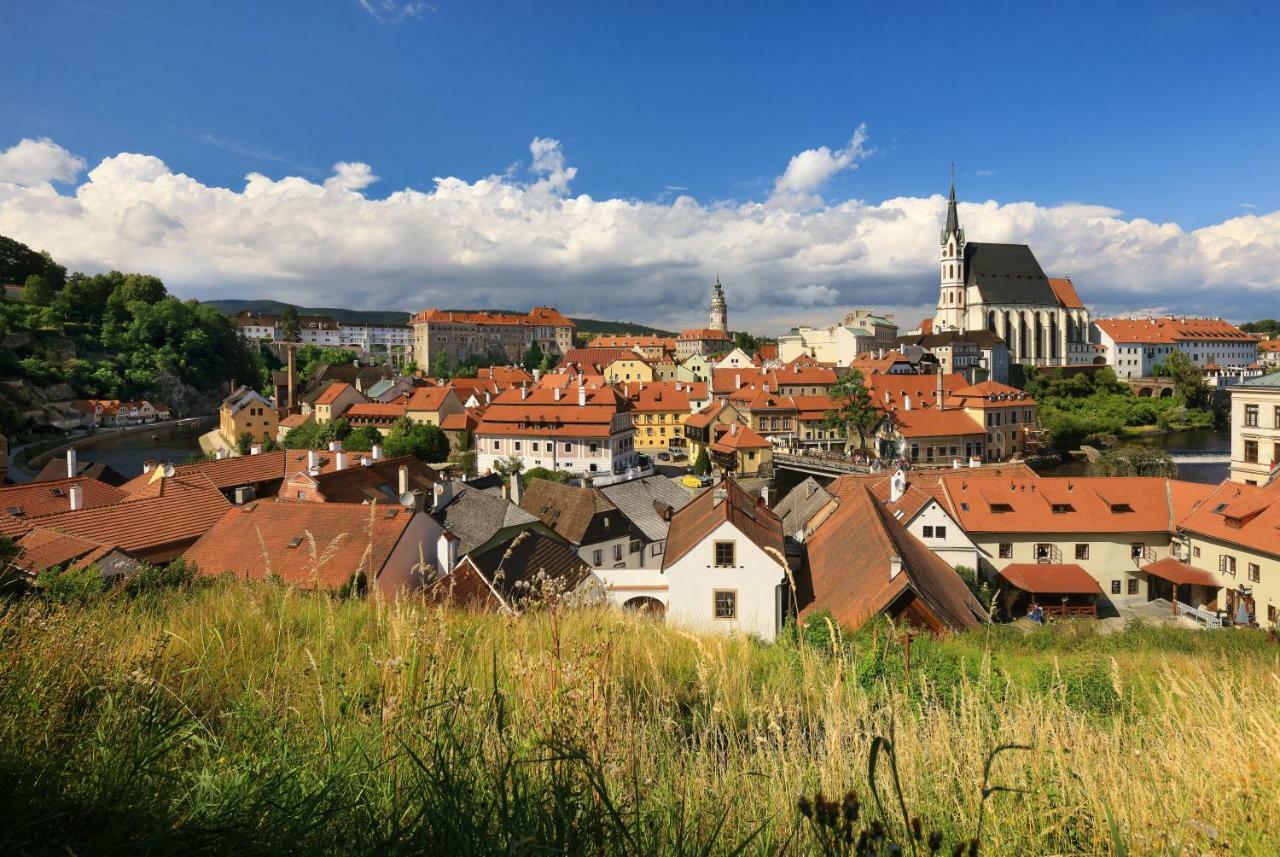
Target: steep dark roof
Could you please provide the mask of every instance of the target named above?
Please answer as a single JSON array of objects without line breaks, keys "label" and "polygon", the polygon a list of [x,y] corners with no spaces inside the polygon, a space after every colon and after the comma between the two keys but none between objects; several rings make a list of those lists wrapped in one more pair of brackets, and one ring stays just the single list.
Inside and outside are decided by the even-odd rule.
[{"label": "steep dark roof", "polygon": [[1046,306],[1058,306],[1058,298],[1028,245],[969,242],[965,247],[965,266],[967,274],[967,285],[977,286],[985,303]]},{"label": "steep dark roof", "polygon": [[659,541],[667,537],[669,519],[663,517],[661,510],[669,507],[673,513],[689,503],[694,495],[665,476],[656,475],[627,481],[604,487],[602,491],[650,541]]},{"label": "steep dark roof", "polygon": [[[129,479],[106,464],[80,460],[77,464],[77,476],[87,477],[117,487],[124,485]],[[66,478],[66,460],[58,456],[49,460],[41,469],[31,481],[36,482],[43,482],[60,480]]]},{"label": "steep dark roof", "polygon": [[630,533],[625,518],[600,489],[571,486],[543,479],[532,479],[521,500],[520,508],[538,518],[558,534],[577,546],[626,536]]},{"label": "steep dark roof", "polygon": [[785,535],[793,536],[800,530],[825,506],[833,499],[833,495],[820,485],[811,475],[805,479],[794,488],[780,501],[774,505],[773,512],[781,518]]},{"label": "steep dark roof", "polygon": [[444,527],[459,537],[457,552],[459,557],[465,556],[474,550],[483,546],[502,530],[511,527],[527,528],[533,525],[542,526],[538,518],[526,512],[500,495],[491,493],[468,486],[460,490],[441,511],[432,513],[433,517]]},{"label": "steep dark roof", "polygon": [[988,330],[975,330],[969,331],[950,330],[942,332],[929,334],[912,334],[900,336],[894,342],[898,345],[918,345],[926,349],[951,346],[957,343],[970,343],[981,349],[988,349],[1003,341],[997,334]]}]

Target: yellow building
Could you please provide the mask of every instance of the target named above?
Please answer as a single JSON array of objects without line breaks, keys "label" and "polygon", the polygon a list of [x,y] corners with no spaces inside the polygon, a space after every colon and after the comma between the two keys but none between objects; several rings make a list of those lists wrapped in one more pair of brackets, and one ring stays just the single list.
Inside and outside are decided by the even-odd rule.
[{"label": "yellow building", "polygon": [[724,471],[736,477],[772,476],[772,444],[753,429],[735,422],[727,425],[717,425],[712,428],[720,436],[710,445],[710,456],[712,463]]},{"label": "yellow building", "polygon": [[652,455],[664,452],[687,453],[684,423],[692,414],[698,401],[705,396],[705,384],[697,385],[674,381],[658,382],[637,382],[623,385],[623,390],[630,402],[633,415],[634,445],[637,452]]},{"label": "yellow building", "polygon": [[273,404],[251,388],[242,385],[222,402],[219,412],[219,431],[224,441],[234,448],[241,436],[247,433],[256,441],[260,442],[275,438],[278,428],[278,418]]},{"label": "yellow building", "polygon": [[733,405],[721,398],[686,419],[683,425],[687,451],[690,462],[695,461],[703,450],[709,448],[718,435],[717,429],[735,423],[745,426],[747,418]]},{"label": "yellow building", "polygon": [[653,368],[644,360],[638,357],[632,358],[617,358],[604,368],[603,375],[609,383],[651,382],[655,380]]}]

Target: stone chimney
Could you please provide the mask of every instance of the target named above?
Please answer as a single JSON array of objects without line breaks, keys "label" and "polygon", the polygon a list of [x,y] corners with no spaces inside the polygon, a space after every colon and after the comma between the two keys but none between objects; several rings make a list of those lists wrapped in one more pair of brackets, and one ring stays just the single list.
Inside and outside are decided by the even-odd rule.
[{"label": "stone chimney", "polygon": [[453,480],[444,480],[436,483],[433,487],[433,494],[432,511],[436,512],[440,511],[453,499],[455,488]]},{"label": "stone chimney", "polygon": [[740,389],[742,386],[741,374],[736,372],[735,377],[735,389]]},{"label": "stone chimney", "polygon": [[911,398],[909,394],[905,394],[903,401],[903,407],[905,411],[910,411],[912,408],[912,402]]},{"label": "stone chimney", "polygon": [[307,468],[309,472],[314,471],[318,471],[319,467],[319,458],[316,450],[308,450],[307,455]]},{"label": "stone chimney", "polygon": [[769,506],[770,498],[770,487],[767,483],[762,485],[759,492],[761,502],[765,507]]},{"label": "stone chimney", "polygon": [[258,455],[262,453],[263,449],[262,444],[258,443],[254,443],[250,445],[250,455]]},{"label": "stone chimney", "polygon": [[345,470],[347,466],[347,455],[343,452],[339,451],[335,453],[335,470],[340,471]]},{"label": "stone chimney", "polygon": [[460,538],[448,530],[444,530],[437,540],[437,555],[436,559],[439,572],[443,575],[450,573],[457,563],[457,546]]},{"label": "stone chimney", "polygon": [[409,477],[407,465],[403,464],[398,467],[398,495],[403,495],[409,492]]},{"label": "stone chimney", "polygon": [[522,487],[521,481],[519,473],[512,475],[511,482],[510,501],[516,505],[519,505],[521,501]]},{"label": "stone chimney", "polygon": [[69,504],[70,511],[78,511],[83,507],[82,496],[82,486],[77,484],[70,486],[68,490]]},{"label": "stone chimney", "polygon": [[580,381],[578,388],[578,406],[582,407],[586,405],[586,388]]},{"label": "stone chimney", "polygon": [[527,387],[523,382],[520,387],[520,396],[521,400],[527,399],[528,391]]},{"label": "stone chimney", "polygon": [[73,448],[67,450],[66,455],[66,478],[76,478],[78,471],[77,451]]}]

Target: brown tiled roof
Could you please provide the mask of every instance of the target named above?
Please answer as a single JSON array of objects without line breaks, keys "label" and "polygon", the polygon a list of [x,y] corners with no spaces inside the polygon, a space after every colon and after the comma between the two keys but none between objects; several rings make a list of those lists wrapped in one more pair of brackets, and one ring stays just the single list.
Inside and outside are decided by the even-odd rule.
[{"label": "brown tiled roof", "polygon": [[352,387],[344,382],[334,382],[327,386],[315,400],[313,404],[320,405],[332,404],[340,395]]},{"label": "brown tiled roof", "polygon": [[[913,536],[867,490],[853,490],[840,499],[838,509],[820,525],[807,542],[807,566],[797,583],[797,597],[803,616],[820,609],[829,609],[840,624],[854,629],[881,612],[891,609],[909,589],[943,625],[955,631],[971,628],[987,620],[987,614],[952,568]],[[899,573],[892,577],[892,559],[896,556],[902,561]]]},{"label": "brown tiled roof", "polygon": [[1280,557],[1280,479],[1266,486],[1252,486],[1224,480],[1213,492],[1180,520],[1182,528],[1192,533]]},{"label": "brown tiled roof", "polygon": [[280,496],[284,499],[291,499],[288,486],[296,479],[308,479],[316,484],[316,489],[326,502],[351,504],[377,501],[386,504],[397,504],[399,500],[399,469],[402,465],[408,468],[409,489],[431,492],[437,479],[437,472],[424,462],[412,455],[384,459],[363,466],[358,463],[359,453],[348,453],[358,461],[341,471],[328,470],[315,477],[299,472],[294,474],[290,482],[281,487]]},{"label": "brown tiled roof", "polygon": [[[77,462],[77,469],[76,476],[91,478],[118,487],[129,480],[107,464],[81,460]],[[47,482],[61,480],[66,478],[66,462],[64,457],[56,457],[49,460],[45,464],[31,481],[36,482]]]},{"label": "brown tiled roof", "polygon": [[196,565],[202,575],[216,575],[229,572],[245,579],[263,579],[272,574],[289,584],[322,589],[337,589],[349,582],[356,573],[363,571],[372,586],[411,521],[413,514],[395,504],[317,504],[264,500],[227,510],[205,535],[184,553],[184,559]]},{"label": "brown tiled roof", "polygon": [[[910,395],[912,410],[935,407],[938,375],[902,375],[880,374],[865,376],[865,384],[870,393],[873,406],[882,411],[897,411],[905,406],[906,397]],[[960,372],[942,375],[944,394],[953,394],[958,390],[970,386],[968,381]]]},{"label": "brown tiled roof", "polygon": [[618,524],[616,538],[627,533],[624,519],[615,506],[598,488],[576,487],[544,479],[532,479],[519,504],[521,508],[535,516],[559,535],[575,545],[581,545],[596,516],[613,512]]},{"label": "brown tiled roof", "polygon": [[69,488],[74,485],[81,487],[82,509],[88,509],[116,503],[128,496],[124,490],[89,477],[78,477],[71,479],[61,479],[0,487],[0,535],[15,537],[38,525],[36,520],[70,511]]},{"label": "brown tiled roof", "polygon": [[986,429],[962,410],[915,409],[909,410],[899,410],[894,413],[898,433],[906,438],[986,435]]},{"label": "brown tiled roof", "polygon": [[677,340],[688,341],[718,341],[732,342],[732,338],[726,332],[712,329],[688,329],[680,332]]},{"label": "brown tiled roof", "polygon": [[422,411],[435,412],[439,410],[451,395],[457,397],[450,387],[416,387],[410,396],[406,405],[401,406],[403,411]]},{"label": "brown tiled roof", "polygon": [[1015,563],[1006,566],[997,574],[1015,588],[1038,595],[1049,594],[1069,595],[1074,594],[1101,594],[1101,586],[1084,568],[1077,564]]},{"label": "brown tiled roof", "polygon": [[752,449],[771,448],[771,443],[750,427],[733,423],[711,445],[712,451],[725,452],[735,452],[739,450]]},{"label": "brown tiled roof", "polygon": [[1034,399],[1020,389],[991,380],[987,380],[955,391],[948,398],[948,407],[965,407],[976,408],[1022,406],[1031,406],[1036,404]]},{"label": "brown tiled roof", "polygon": [[[554,581],[552,588],[559,587],[559,592],[570,592],[591,575],[590,566],[580,558],[573,548],[560,539],[535,530],[525,530],[482,553],[473,553],[468,557],[509,604],[524,599],[523,592],[536,592],[541,589],[538,578]],[[521,584],[530,584],[528,590]]]},{"label": "brown tiled roof", "polygon": [[663,381],[635,382],[621,385],[624,393],[630,401],[634,410],[638,412],[674,412],[689,413],[691,409],[691,401],[699,401],[707,398],[707,385],[703,382]]},{"label": "brown tiled roof", "polygon": [[137,553],[194,540],[203,534],[230,506],[223,495],[206,477],[198,476],[163,478],[150,487],[114,504],[46,517],[39,521],[39,526],[85,539],[115,546],[129,553]]},{"label": "brown tiled roof", "polygon": [[631,360],[643,360],[640,354],[630,348],[620,347],[605,348],[588,346],[588,347],[570,349],[564,354],[563,363],[580,364],[598,368],[602,368],[618,359]]},{"label": "brown tiled roof", "polygon": [[42,528],[35,528],[17,541],[21,553],[16,561],[17,566],[31,573],[36,573],[54,567],[66,567],[87,558],[90,562],[111,548],[97,542]]},{"label": "brown tiled roof", "polygon": [[[183,479],[196,476],[203,477],[220,490],[281,479],[285,476],[286,458],[290,451],[278,450],[254,455],[238,456],[189,464],[174,465],[175,478]],[[129,494],[134,494],[155,483],[159,477],[155,469],[134,478],[124,484],[121,488]]]},{"label": "brown tiled roof", "polygon": [[[760,548],[771,554],[781,565],[785,564],[782,525],[780,519],[753,495],[745,491],[732,479],[724,478],[714,490],[705,490],[692,501],[673,515],[669,526],[666,550],[663,560],[663,569],[669,568],[710,534],[723,522],[729,522]],[[718,500],[717,495],[723,489],[724,499]]]},{"label": "brown tiled roof", "polygon": [[1178,317],[1139,319],[1097,319],[1094,323],[1116,342],[1129,342],[1170,344],[1180,342],[1211,341],[1256,341],[1257,337],[1222,319]]},{"label": "brown tiled roof", "polygon": [[1110,533],[1170,532],[1174,526],[1176,511],[1171,501],[1174,480],[1155,477],[1084,477],[1016,478],[973,475],[962,470],[948,472],[943,479],[952,515],[967,532]]}]

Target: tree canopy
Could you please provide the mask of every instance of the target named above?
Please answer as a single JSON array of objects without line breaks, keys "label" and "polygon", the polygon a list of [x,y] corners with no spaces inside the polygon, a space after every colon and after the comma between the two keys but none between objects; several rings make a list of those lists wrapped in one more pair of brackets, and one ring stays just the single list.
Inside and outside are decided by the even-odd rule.
[{"label": "tree canopy", "polygon": [[1176,478],[1178,473],[1176,464],[1167,452],[1158,448],[1134,444],[1129,444],[1108,449],[1101,453],[1100,457],[1090,465],[1090,474],[1096,476],[1135,476]]},{"label": "tree canopy", "polygon": [[866,434],[874,428],[881,418],[879,411],[875,408],[861,372],[855,368],[851,370],[828,389],[828,394],[833,406],[826,414],[826,423],[829,427],[843,429],[847,438],[852,431],[856,433],[859,439],[859,450],[866,450]]},{"label": "tree canopy", "polygon": [[439,427],[415,422],[402,417],[392,427],[383,444],[387,456],[393,457],[411,454],[426,462],[437,463],[447,461],[449,454],[449,439]]}]

